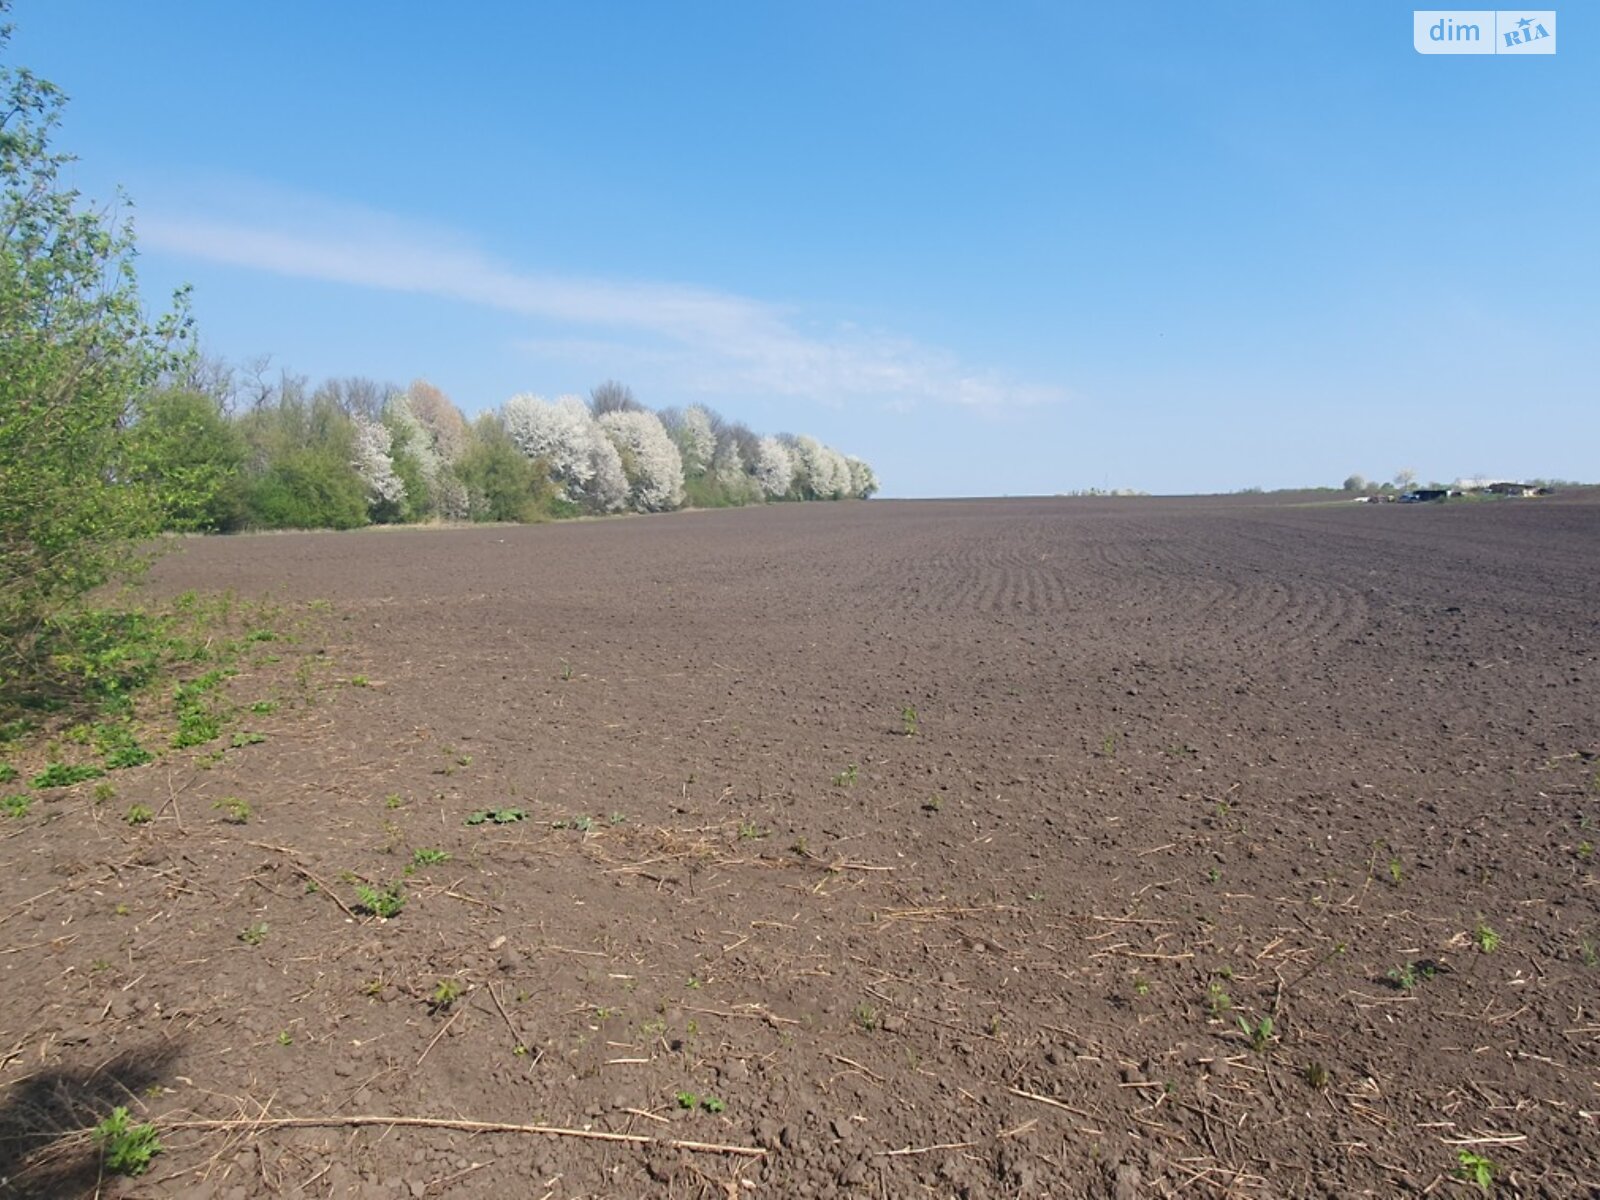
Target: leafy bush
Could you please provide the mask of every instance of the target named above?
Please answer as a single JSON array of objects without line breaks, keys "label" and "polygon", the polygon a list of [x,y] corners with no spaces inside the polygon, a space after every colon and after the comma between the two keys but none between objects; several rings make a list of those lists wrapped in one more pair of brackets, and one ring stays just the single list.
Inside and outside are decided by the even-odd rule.
[{"label": "leafy bush", "polygon": [[244,521],[243,500],[237,477],[246,459],[246,446],[238,428],[226,418],[214,398],[189,390],[163,390],[141,398],[136,408],[136,417],[127,435],[128,478],[150,487],[166,529],[214,531],[234,530]]},{"label": "leafy bush", "polygon": [[[5,115],[0,141],[0,465],[0,693],[1,702],[48,672],[41,646],[52,620],[88,591],[142,562],[138,542],[158,526],[159,508],[150,488],[130,478],[124,429],[138,400],[177,360],[189,324],[180,294],[174,314],[149,324],[138,294],[131,225],[86,208],[59,176],[71,157],[52,151],[51,139],[65,101],[60,89],[25,70],[0,63],[0,109]],[[0,27],[0,54],[9,47],[10,27]]]},{"label": "leafy bush", "polygon": [[547,515],[553,499],[552,488],[542,461],[530,460],[519,447],[498,415],[490,413],[482,416],[473,425],[464,448],[448,474],[458,480],[467,497],[467,510],[472,519],[480,521],[536,521]]}]

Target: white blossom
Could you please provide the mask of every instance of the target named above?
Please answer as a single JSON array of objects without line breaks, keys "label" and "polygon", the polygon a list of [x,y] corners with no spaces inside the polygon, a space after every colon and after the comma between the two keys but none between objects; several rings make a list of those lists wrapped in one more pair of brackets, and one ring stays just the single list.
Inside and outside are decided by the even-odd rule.
[{"label": "white blossom", "polygon": [[503,410],[507,431],[520,450],[530,458],[544,459],[553,480],[567,488],[572,499],[576,499],[595,475],[594,452],[596,436],[593,420],[585,406],[575,398],[564,397],[552,404],[537,395],[519,394],[507,401]]},{"label": "white blossom", "polygon": [[628,507],[630,488],[621,457],[613,442],[597,430],[591,458],[593,475],[582,496],[596,512],[619,512]]},{"label": "white blossom", "polygon": [[794,463],[788,449],[774,437],[765,437],[760,440],[755,473],[756,478],[764,494],[774,497],[780,497],[787,494],[794,480]]},{"label": "white blossom", "polygon": [[648,411],[610,411],[599,417],[599,426],[617,448],[625,468],[630,466],[630,503],[638,512],[663,511],[679,507],[683,502],[684,462],[657,415]]},{"label": "white blossom", "polygon": [[796,480],[803,496],[812,499],[829,499],[837,497],[849,486],[849,472],[842,455],[809,436],[801,435],[793,440],[790,453],[794,461]]},{"label": "white blossom", "polygon": [[693,474],[703,472],[712,464],[717,441],[710,413],[703,406],[695,405],[684,411],[678,431],[678,436],[685,472]]},{"label": "white blossom", "polygon": [[879,490],[879,481],[871,466],[861,459],[847,456],[846,461],[850,477],[849,494],[857,498],[868,498]]},{"label": "white blossom", "polygon": [[384,408],[384,421],[392,434],[399,434],[405,451],[414,456],[424,482],[431,491],[437,487],[442,463],[441,457],[435,444],[434,434],[417,417],[407,393],[399,393],[390,397]]},{"label": "white blossom", "polygon": [[396,472],[390,455],[391,437],[389,429],[379,422],[357,414],[352,419],[354,425],[353,460],[352,465],[367,488],[369,503],[374,505],[403,503],[406,494],[404,482]]}]

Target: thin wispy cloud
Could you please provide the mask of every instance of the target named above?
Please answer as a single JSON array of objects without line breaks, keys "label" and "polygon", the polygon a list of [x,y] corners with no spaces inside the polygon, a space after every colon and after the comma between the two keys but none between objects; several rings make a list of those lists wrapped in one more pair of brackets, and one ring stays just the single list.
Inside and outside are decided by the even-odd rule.
[{"label": "thin wispy cloud", "polygon": [[801,329],[794,311],[763,301],[686,284],[582,278],[517,270],[492,258],[451,232],[409,224],[381,212],[304,201],[267,213],[220,216],[165,210],[139,217],[139,242],[148,249],[287,276],[442,298],[517,314],[534,323],[519,346],[528,353],[588,361],[617,370],[644,365],[688,391],[711,394],[756,393],[837,402],[866,398],[901,405],[927,399],[983,409],[1052,402],[1065,396],[1060,388],[1023,383],[964,365],[954,354],[901,337],[842,325],[822,335]]}]

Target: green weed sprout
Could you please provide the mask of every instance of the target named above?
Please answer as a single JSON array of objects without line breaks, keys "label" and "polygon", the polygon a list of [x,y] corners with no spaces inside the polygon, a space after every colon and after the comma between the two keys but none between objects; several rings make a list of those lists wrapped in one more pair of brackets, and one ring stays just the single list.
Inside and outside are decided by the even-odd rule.
[{"label": "green weed sprout", "polygon": [[95,1141],[101,1146],[105,1168],[113,1174],[136,1176],[143,1174],[148,1168],[153,1157],[162,1150],[155,1128],[152,1124],[131,1124],[127,1107],[116,1107],[109,1116],[95,1127],[92,1132]]}]

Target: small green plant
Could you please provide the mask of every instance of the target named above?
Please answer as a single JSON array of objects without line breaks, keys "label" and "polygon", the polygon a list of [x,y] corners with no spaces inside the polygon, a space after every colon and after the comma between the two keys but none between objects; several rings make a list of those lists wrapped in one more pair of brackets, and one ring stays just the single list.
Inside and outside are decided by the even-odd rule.
[{"label": "small green plant", "polygon": [[1330,1081],[1330,1073],[1327,1067],[1322,1063],[1313,1061],[1307,1064],[1303,1070],[1303,1077],[1308,1085],[1313,1088],[1319,1090],[1325,1089]]},{"label": "small green plant", "polygon": [[435,1012],[448,1011],[462,994],[462,985],[457,979],[440,979],[429,999],[430,1008]]},{"label": "small green plant", "polygon": [[1579,843],[1576,848],[1576,852],[1578,857],[1583,860],[1588,860],[1593,856],[1594,848],[1592,841],[1584,840]]},{"label": "small green plant", "polygon": [[352,687],[363,688],[370,686],[370,682],[367,676],[360,674],[350,676],[349,682]]},{"label": "small green plant", "polygon": [[851,763],[835,775],[833,781],[836,787],[849,787],[854,785],[858,778],[858,765]]},{"label": "small green plant", "polygon": [[715,1114],[725,1111],[726,1107],[725,1102],[713,1096],[702,1097],[695,1093],[688,1091],[680,1091],[675,1094],[675,1100],[679,1108],[688,1111],[703,1109],[707,1112]]},{"label": "small green plant", "polygon": [[592,817],[585,815],[552,822],[551,829],[567,829],[587,834],[593,831],[596,823]]},{"label": "small green plant", "polygon": [[[519,808],[504,808],[495,810],[479,810],[468,815],[465,820],[466,825],[475,826],[490,822],[500,825],[521,822],[527,817],[525,811]],[[592,828],[592,818],[580,818],[589,822],[588,828]],[[557,823],[556,828],[564,827],[564,823]]]},{"label": "small green plant", "polygon": [[1600,955],[1593,942],[1588,939],[1582,939],[1579,946],[1580,959],[1586,966],[1593,968],[1600,964]]},{"label": "small green plant", "polygon": [[1271,1016],[1264,1016],[1253,1025],[1243,1017],[1238,1018],[1238,1023],[1248,1039],[1253,1050],[1259,1053],[1265,1051],[1274,1036],[1274,1024]]},{"label": "small green plant", "polygon": [[1232,998],[1219,982],[1213,980],[1209,985],[1206,995],[1205,1003],[1207,1010],[1211,1017],[1215,1018],[1232,1009]]},{"label": "small green plant", "polygon": [[293,1036],[286,1030],[280,1032],[275,1039],[278,1045],[283,1047],[287,1047],[293,1044]]},{"label": "small green plant", "polygon": [[396,810],[404,806],[404,801],[398,793],[392,793],[385,797],[385,807],[390,810]]},{"label": "small green plant", "polygon": [[230,740],[230,748],[237,749],[266,742],[265,735],[255,732],[244,731],[233,734]]},{"label": "small green plant", "polygon": [[269,926],[264,922],[259,922],[245,928],[238,936],[238,940],[249,946],[259,946],[265,941]]},{"label": "small green plant", "polygon": [[1387,866],[1387,870],[1392,884],[1397,887],[1403,882],[1403,867],[1401,861],[1398,857],[1390,857]]},{"label": "small green plant", "polygon": [[919,731],[919,717],[915,707],[909,704],[903,707],[901,715],[903,732],[906,737],[914,737]]},{"label": "small green plant", "polygon": [[33,803],[32,797],[24,794],[14,794],[0,799],[0,813],[9,818],[20,818],[26,816]]},{"label": "small green plant", "polygon": [[1491,1192],[1498,1167],[1487,1157],[1462,1149],[1457,1155],[1458,1165],[1454,1172],[1456,1177],[1474,1184],[1485,1193]]},{"label": "small green plant", "polygon": [[1501,936],[1492,928],[1480,919],[1473,931],[1472,940],[1484,954],[1492,954],[1498,949],[1502,941]]},{"label": "small green plant", "polygon": [[1107,758],[1115,758],[1117,749],[1118,735],[1113,731],[1105,734],[1102,740],[1101,755]]},{"label": "small green plant", "polygon": [[132,804],[125,814],[125,821],[131,826],[138,826],[151,822],[154,817],[154,813],[148,806],[141,804]]},{"label": "small green plant", "polygon": [[108,780],[97,783],[92,793],[95,804],[99,805],[107,802],[117,795],[116,788]]},{"label": "small green plant", "polygon": [[759,840],[770,836],[770,831],[759,827],[756,823],[749,821],[743,821],[739,827],[738,836],[740,840]]},{"label": "small green plant", "polygon": [[262,700],[252,703],[249,707],[251,713],[258,715],[270,715],[277,711],[279,706],[277,701],[269,700]]},{"label": "small green plant", "polygon": [[442,850],[429,848],[419,848],[414,851],[412,858],[412,865],[422,867],[437,865],[448,862],[452,856],[447,852]]},{"label": "small green plant", "polygon": [[1132,985],[1135,994],[1141,997],[1149,996],[1151,989],[1151,985],[1150,981],[1141,976],[1135,976],[1133,980]]},{"label": "small green plant", "polygon": [[105,752],[104,759],[107,768],[111,770],[126,769],[139,766],[153,761],[154,755],[136,742],[128,741],[113,746]]},{"label": "small green plant", "polygon": [[1207,877],[1209,882],[1215,884],[1219,882],[1221,878],[1221,871],[1215,866],[1208,868]]},{"label": "small green plant", "polygon": [[574,677],[574,670],[572,664],[568,661],[562,658],[561,663],[561,669],[559,673],[559,678],[564,682],[570,682]]},{"label": "small green plant", "polygon": [[51,764],[33,778],[30,785],[35,788],[44,789],[68,787],[104,775],[104,769],[90,764],[69,765],[57,762]]},{"label": "small green plant", "polygon": [[359,909],[382,919],[389,919],[399,915],[406,901],[401,884],[395,883],[380,888],[364,884],[357,886],[356,891]]},{"label": "small green plant", "polygon": [[856,1009],[854,1015],[855,1022],[863,1031],[870,1032],[875,1031],[879,1026],[879,1015],[874,1006],[863,1002]]},{"label": "small green plant", "polygon": [[196,707],[181,711],[178,726],[170,741],[173,748],[180,749],[201,745],[220,736],[222,725],[220,717],[204,708]]},{"label": "small green plant", "polygon": [[19,779],[20,773],[15,767],[8,763],[0,763],[0,784],[11,783]]},{"label": "small green plant", "polygon": [[942,798],[937,795],[932,795],[922,806],[923,810],[933,813],[939,813],[942,809]]},{"label": "small green plant", "polygon": [[136,1176],[143,1174],[148,1168],[152,1159],[162,1149],[155,1127],[151,1124],[131,1124],[127,1107],[118,1107],[92,1130],[93,1138],[101,1147],[105,1169],[113,1174]]},{"label": "small green plant", "polygon": [[1408,992],[1415,990],[1421,983],[1431,980],[1437,972],[1437,968],[1432,962],[1408,962],[1397,968],[1390,968],[1386,977],[1393,983],[1397,990]]},{"label": "small green plant", "polygon": [[247,802],[237,797],[229,796],[216,801],[212,806],[214,810],[220,810],[223,814],[222,820],[228,824],[242,825],[248,823],[253,811]]}]

